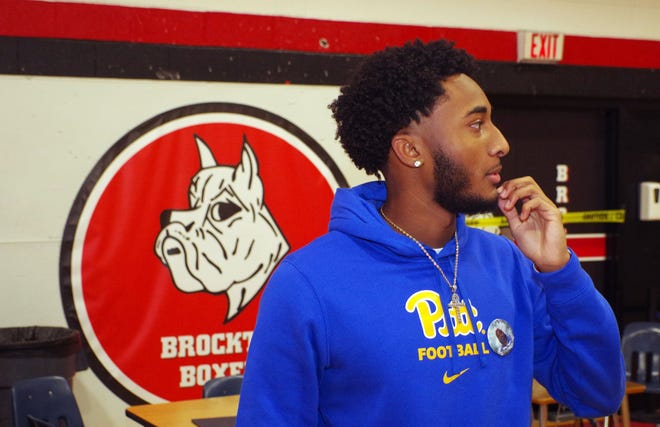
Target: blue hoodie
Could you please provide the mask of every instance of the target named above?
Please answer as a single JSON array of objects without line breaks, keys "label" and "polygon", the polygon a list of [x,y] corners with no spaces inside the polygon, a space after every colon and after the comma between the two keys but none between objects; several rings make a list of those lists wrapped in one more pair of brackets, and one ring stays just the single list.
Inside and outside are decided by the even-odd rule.
[{"label": "blue hoodie", "polygon": [[[350,189],[338,189],[333,203],[329,232],[282,260],[262,295],[255,331],[249,349],[236,426],[379,426],[530,426],[532,377],[546,386],[554,398],[585,418],[616,412],[626,387],[617,323],[610,307],[596,289],[573,253],[563,270],[540,274],[509,239],[466,226],[463,216],[458,217],[457,233],[459,241],[458,293],[466,306],[458,310],[447,307],[451,294],[450,287],[414,241],[392,230],[377,211],[387,197],[384,182],[372,182]],[[452,238],[439,253],[427,247],[450,281],[454,278],[455,242]]]}]

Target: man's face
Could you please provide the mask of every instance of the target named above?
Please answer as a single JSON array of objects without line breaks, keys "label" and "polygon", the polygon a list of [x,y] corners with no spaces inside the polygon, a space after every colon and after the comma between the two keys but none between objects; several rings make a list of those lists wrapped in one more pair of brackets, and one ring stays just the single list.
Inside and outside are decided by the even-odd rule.
[{"label": "man's face", "polygon": [[419,125],[423,139],[433,159],[433,173],[429,172],[425,178],[436,202],[449,211],[455,213],[475,213],[487,211],[496,207],[497,197],[497,187],[501,180],[500,173],[501,169],[500,158],[508,153],[509,147],[506,140],[491,120],[491,105],[481,88],[470,78],[462,74],[449,77],[443,83],[446,93],[437,103],[430,116],[422,118]]}]

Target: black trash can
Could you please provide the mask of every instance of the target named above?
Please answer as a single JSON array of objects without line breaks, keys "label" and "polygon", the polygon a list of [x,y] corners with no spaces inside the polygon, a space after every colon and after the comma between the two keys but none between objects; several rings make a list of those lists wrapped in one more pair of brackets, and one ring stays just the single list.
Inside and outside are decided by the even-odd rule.
[{"label": "black trash can", "polygon": [[0,427],[9,427],[13,426],[11,387],[16,381],[43,376],[56,375],[66,378],[70,386],[76,371],[87,368],[81,353],[82,345],[79,331],[62,327],[36,326],[18,327],[0,328]]}]

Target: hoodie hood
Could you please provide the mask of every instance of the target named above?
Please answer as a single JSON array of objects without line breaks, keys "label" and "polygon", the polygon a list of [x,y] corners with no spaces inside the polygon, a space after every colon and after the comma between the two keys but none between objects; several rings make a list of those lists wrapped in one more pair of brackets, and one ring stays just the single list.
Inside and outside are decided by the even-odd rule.
[{"label": "hoodie hood", "polygon": [[[337,231],[378,244],[399,256],[410,257],[425,257],[416,243],[409,238],[393,230],[380,214],[379,209],[384,204],[386,197],[386,187],[384,181],[375,181],[359,185],[352,188],[342,188],[337,190],[332,207],[329,227],[329,231]],[[457,234],[459,238],[459,243],[462,247],[467,239],[465,220],[464,215],[457,215]],[[440,252],[440,257],[455,256],[455,245],[452,238]],[[426,245],[428,251],[434,250]]]}]

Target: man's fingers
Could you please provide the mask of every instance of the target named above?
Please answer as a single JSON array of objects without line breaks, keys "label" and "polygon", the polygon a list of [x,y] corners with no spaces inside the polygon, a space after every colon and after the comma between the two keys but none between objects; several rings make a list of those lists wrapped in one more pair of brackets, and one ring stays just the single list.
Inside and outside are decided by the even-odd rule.
[{"label": "man's fingers", "polygon": [[526,221],[529,217],[532,212],[542,207],[543,202],[540,198],[536,197],[534,198],[530,198],[523,201],[520,212],[519,216],[521,221]]},{"label": "man's fingers", "polygon": [[520,222],[518,213],[515,207],[515,204],[510,207],[507,207],[508,200],[500,198],[498,201],[498,206],[505,217],[506,217],[510,227],[514,228]]},{"label": "man's fingers", "polygon": [[[513,209],[518,202],[521,202],[521,215],[525,220],[529,214],[529,209],[536,207],[540,206],[537,202],[532,205],[528,205],[533,199],[539,202],[546,199],[549,201],[541,189],[531,177],[524,177],[505,182],[498,190],[500,200],[505,204],[499,204],[502,211]],[[527,205],[528,209],[523,209]]]}]

